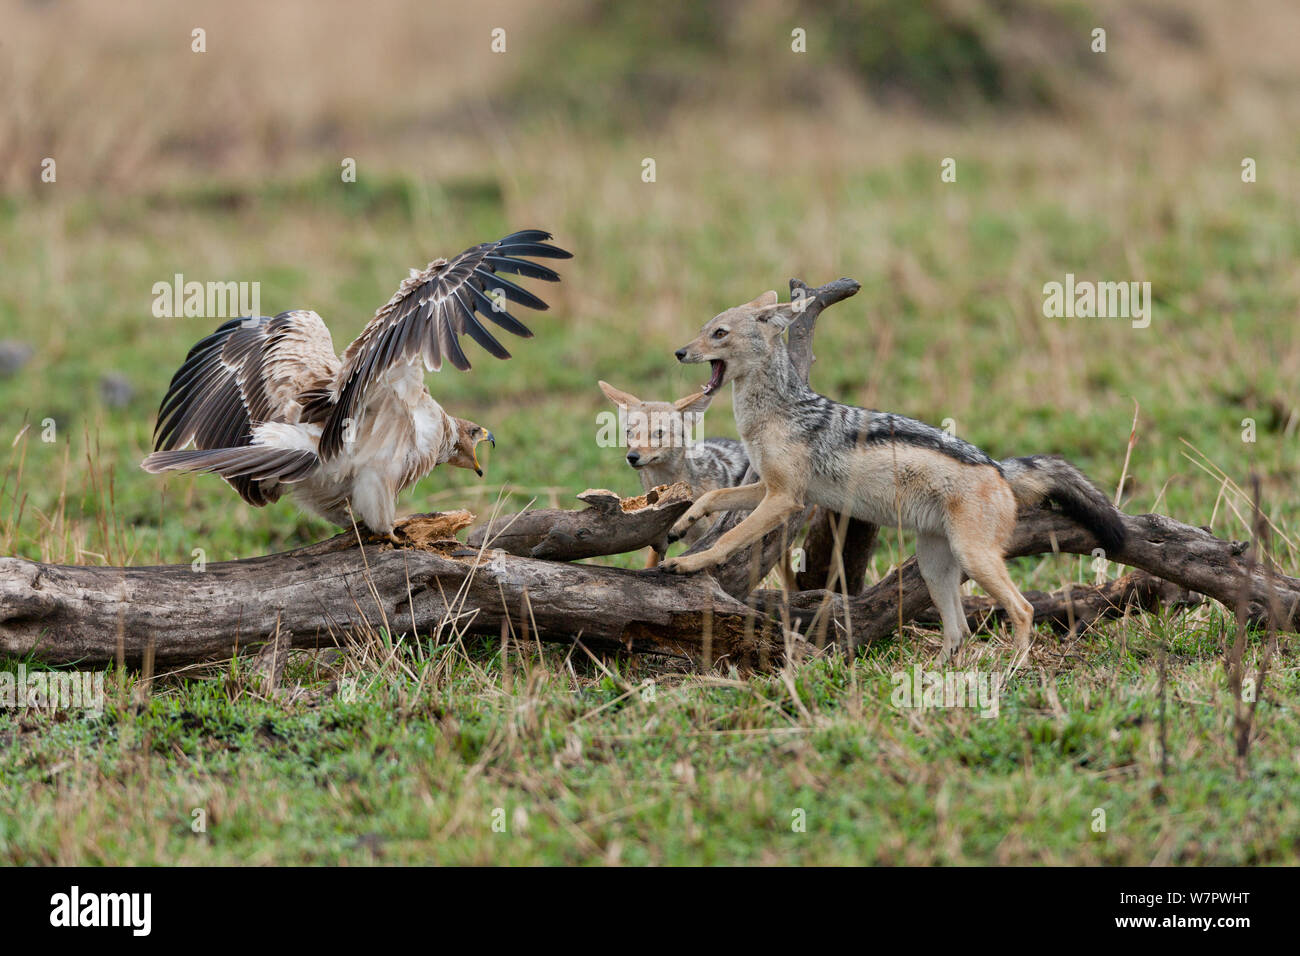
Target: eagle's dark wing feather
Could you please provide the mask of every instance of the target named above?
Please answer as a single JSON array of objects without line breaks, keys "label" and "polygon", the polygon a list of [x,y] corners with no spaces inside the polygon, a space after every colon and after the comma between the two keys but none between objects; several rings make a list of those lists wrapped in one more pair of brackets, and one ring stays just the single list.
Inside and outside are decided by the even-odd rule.
[{"label": "eagle's dark wing feather", "polygon": [[[367,389],[391,367],[422,360],[428,370],[439,370],[445,358],[461,371],[471,367],[458,339],[466,334],[493,356],[502,359],[511,357],[480,317],[517,336],[531,337],[531,331],[504,308],[508,302],[539,310],[547,310],[546,302],[498,274],[507,273],[548,281],[558,281],[558,273],[521,257],[571,259],[571,253],[547,243],[552,234],[539,230],[522,230],[496,241],[473,246],[451,260],[435,260],[424,270],[408,278],[344,352],[320,442],[321,458],[330,459],[341,451],[346,423],[360,412]],[[327,404],[319,401],[313,410]]]},{"label": "eagle's dark wing feather", "polygon": [[[315,456],[252,445],[254,427],[264,422],[311,419],[305,408],[295,413],[291,404],[306,406],[332,384],[339,365],[327,327],[314,312],[296,311],[269,317],[231,319],[194,346],[174,376],[160,408],[154,438],[155,453],[144,460],[146,470],[212,470],[222,474],[247,501],[258,506],[269,500],[259,482],[265,480],[294,481],[306,476],[305,462]],[[195,453],[179,451],[192,443]]]}]

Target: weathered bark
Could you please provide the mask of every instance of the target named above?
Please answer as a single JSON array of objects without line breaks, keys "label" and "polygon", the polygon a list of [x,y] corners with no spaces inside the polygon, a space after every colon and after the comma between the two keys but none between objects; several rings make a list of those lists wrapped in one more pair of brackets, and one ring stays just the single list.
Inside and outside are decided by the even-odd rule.
[{"label": "weathered bark", "polygon": [[[1293,631],[1300,627],[1300,580],[1274,572],[1270,581],[1265,568],[1249,566],[1243,558],[1249,544],[1222,540],[1205,531],[1157,514],[1123,517],[1128,538],[1118,553],[1107,554],[1109,560],[1140,569],[1187,590],[1212,597],[1231,609],[1242,605],[1249,622],[1266,623],[1272,592],[1278,612],[1274,624],[1279,629]],[[841,595],[825,591],[800,592],[790,597],[790,619],[813,624],[812,640],[819,643],[834,622],[834,639],[855,648],[896,632],[899,623],[914,620],[931,605],[930,597],[913,558],[857,597],[845,601]],[[1054,511],[1038,510],[1021,513],[1007,557],[1054,552],[1089,555],[1099,546],[1089,531]],[[770,595],[758,606],[771,606]]]},{"label": "weathered bark", "polygon": [[[588,646],[669,655],[706,663],[724,658],[746,668],[778,662],[787,646],[806,651],[781,625],[797,626],[815,644],[827,635],[837,644],[857,648],[924,614],[931,602],[913,560],[856,598],[820,591],[795,593],[785,605],[774,592],[757,592],[752,599],[762,614],[731,597],[708,575],[683,576],[536,560],[436,539],[468,518],[462,513],[405,523],[400,532],[417,546],[395,549],[388,542],[359,545],[350,533],[284,554],[213,564],[198,572],[189,565],[129,568],[51,566],[14,558],[0,558],[0,653],[56,664],[99,665],[118,658],[136,666],[151,655],[157,667],[214,659],[259,649],[275,634],[299,648],[334,645],[351,629],[385,627],[391,633],[499,635],[507,627],[522,639],[570,643],[579,638]],[[1300,627],[1300,582],[1248,557],[1246,544],[1227,541],[1159,515],[1125,516],[1128,542],[1110,558],[1242,610],[1247,621],[1264,622],[1273,606],[1277,628],[1294,631]],[[1055,624],[1074,618],[1076,624],[1128,607],[1187,600],[1179,591],[1132,573],[1116,582],[1034,598],[1039,614]],[[1057,551],[1090,555],[1096,544],[1088,532],[1060,514],[1044,510],[1022,514],[1009,553],[1013,556]],[[967,614],[986,615],[987,603],[967,601]]]},{"label": "weathered bark", "polygon": [[296,648],[334,647],[351,629],[386,627],[393,635],[439,631],[444,640],[454,633],[501,636],[503,623],[524,639],[571,643],[578,638],[589,647],[655,653],[707,662],[725,659],[747,668],[781,659],[785,641],[781,631],[723,592],[712,579],[544,561],[469,548],[454,541],[397,550],[388,542],[358,545],[355,536],[346,533],[324,542],[281,554],[210,564],[201,572],[188,565],[125,568],[45,565],[15,558],[0,558],[0,653],[56,664],[100,665],[119,659],[137,667],[151,652],[156,666],[171,666],[258,650],[277,632]]},{"label": "weathered bark", "polygon": [[[825,308],[854,295],[860,290],[860,284],[853,279],[843,278],[812,289],[797,277],[790,280],[791,301],[782,305],[779,309],[794,320],[788,328],[788,350],[792,364],[802,379],[807,382],[814,359],[812,345],[817,318]],[[711,573],[725,592],[736,597],[743,597],[751,592],[792,546],[799,531],[812,515],[812,509],[805,509],[756,543],[739,551]],[[685,553],[697,553],[711,547],[722,534],[734,527],[747,516],[748,512],[726,512],[716,520],[710,531]],[[744,483],[753,483],[759,477],[751,466],[744,478]]]},{"label": "weathered bark", "polygon": [[[1187,608],[1199,605],[1203,599],[1192,592],[1141,570],[1135,570],[1115,579],[1094,585],[1072,585],[1052,592],[1032,591],[1022,592],[1033,606],[1035,625],[1045,624],[1060,633],[1077,633],[1099,620],[1121,617],[1130,611],[1151,611],[1174,607]],[[991,617],[1005,621],[1005,612],[988,597],[968,596],[963,598],[963,609],[973,630]],[[916,623],[940,626],[938,611],[932,607],[916,618]]]},{"label": "weathered bark", "polygon": [[797,589],[802,591],[827,589],[851,596],[861,594],[866,585],[865,577],[878,530],[876,525],[817,508],[810,519],[808,532],[804,542],[804,566],[796,576]]},{"label": "weathered bark", "polygon": [[630,552],[664,541],[671,526],[689,507],[692,501],[689,486],[683,481],[670,486],[661,486],[635,498],[624,499],[611,491],[592,489],[576,496],[591,506],[581,511],[540,509],[495,519],[491,525],[474,529],[468,537],[468,546],[476,548],[487,545],[514,555],[550,560],[565,561]]},{"label": "weathered bark", "polygon": [[813,289],[796,277],[789,281],[791,301],[781,308],[785,313],[795,318],[787,332],[788,353],[794,366],[804,380],[808,381],[815,358],[811,347],[817,318],[825,308],[855,295],[862,288],[856,280],[845,277]]},{"label": "weathered bark", "polygon": [[[1060,633],[1078,632],[1097,621],[1122,616],[1129,611],[1154,611],[1164,607],[1193,607],[1203,602],[1199,596],[1179,586],[1139,570],[1099,584],[1068,586],[1052,592],[1032,591],[1023,592],[1034,608],[1035,625],[1045,624]],[[989,598],[980,596],[965,596],[962,601],[968,624],[974,631],[986,626],[988,619],[1005,620],[1005,612]],[[819,627],[818,614],[824,603],[827,592],[821,592],[818,603],[798,601],[786,608],[789,623],[805,633]],[[756,605],[759,609],[779,613],[784,597],[779,591],[760,592]],[[938,628],[941,624],[940,616],[931,603],[913,617],[911,623]]]}]

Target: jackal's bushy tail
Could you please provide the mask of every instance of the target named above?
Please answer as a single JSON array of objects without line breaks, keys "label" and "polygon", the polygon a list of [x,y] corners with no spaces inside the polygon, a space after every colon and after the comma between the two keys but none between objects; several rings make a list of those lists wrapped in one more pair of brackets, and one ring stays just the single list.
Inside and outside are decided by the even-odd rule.
[{"label": "jackal's bushy tail", "polygon": [[1125,530],[1120,513],[1103,493],[1099,490],[1074,466],[1059,456],[1035,455],[1003,460],[1000,464],[1018,502],[1023,505],[1039,505],[1045,500],[1055,502],[1065,514],[1091,531],[1102,548],[1109,553],[1117,552],[1124,542]]}]

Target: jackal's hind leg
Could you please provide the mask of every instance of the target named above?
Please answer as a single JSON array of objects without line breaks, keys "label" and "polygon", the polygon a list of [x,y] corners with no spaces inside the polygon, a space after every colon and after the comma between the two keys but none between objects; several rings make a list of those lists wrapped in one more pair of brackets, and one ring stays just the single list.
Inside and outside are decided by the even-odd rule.
[{"label": "jackal's hind leg", "polygon": [[1001,554],[992,550],[978,550],[973,553],[961,554],[960,559],[967,574],[981,586],[1005,612],[1012,625],[1013,634],[1018,654],[1027,653],[1030,647],[1034,611],[1031,603],[1024,597],[1011,579]]}]

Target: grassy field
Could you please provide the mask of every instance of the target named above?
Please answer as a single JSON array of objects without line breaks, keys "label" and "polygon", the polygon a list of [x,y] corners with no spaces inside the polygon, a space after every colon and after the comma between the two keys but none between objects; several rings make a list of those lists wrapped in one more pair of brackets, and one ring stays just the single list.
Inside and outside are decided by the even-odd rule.
[{"label": "grassy field", "polygon": [[[830,396],[954,427],[993,455],[1061,452],[1113,494],[1138,414],[1122,507],[1158,511],[1238,540],[1249,537],[1249,475],[1258,475],[1279,565],[1300,574],[1299,124],[1295,16],[1283,2],[1256,2],[1238,14],[1209,3],[1101,7],[1111,46],[1104,71],[1058,63],[1047,102],[1025,106],[1026,94],[943,112],[925,95],[903,103],[858,82],[870,50],[841,60],[814,35],[805,61],[789,51],[792,16],[769,2],[719,57],[683,44],[660,67],[697,80],[678,88],[630,71],[621,122],[579,94],[603,86],[620,61],[607,51],[555,58],[601,24],[583,4],[564,6],[562,36],[519,3],[351,21],[346,4],[327,5],[301,38],[295,17],[238,4],[207,10],[210,53],[190,53],[188,16],[142,3],[100,23],[93,4],[5,8],[4,76],[15,90],[0,155],[0,338],[32,349],[26,364],[0,377],[0,554],[66,563],[125,564],[227,560],[293,547],[334,533],[287,502],[253,510],[212,477],[163,479],[140,472],[160,398],[187,349],[218,321],[152,316],[152,286],[172,278],[259,281],[262,312],[315,308],[343,348],[412,267],[515,228],[542,226],[575,255],[512,360],[429,376],[436,398],[497,434],[486,478],[442,468],[401,499],[406,512],[467,507],[485,516],[495,500],[565,506],[585,487],[640,490],[617,449],[597,447],[598,377],[648,398],[678,397],[702,383],[671,356],[712,314],[799,276],[814,284],[852,275],[864,288],[820,320],[812,383]],[[933,666],[939,634],[915,627],[851,660],[831,655],[771,674],[704,673],[665,662],[409,634],[343,634],[338,657],[295,656],[275,697],[238,661],[153,677],[111,669],[103,716],[0,709],[0,863],[1295,863],[1300,857],[1300,725],[1295,635],[1282,635],[1261,693],[1247,761],[1238,762],[1224,652],[1236,630],[1226,610],[1208,607],[1105,623],[1066,640],[1041,630],[1030,661],[1003,690],[999,714],[893,706],[894,675]],[[1043,285],[1065,278],[1151,282],[1153,321],[1044,317]],[[1019,584],[1045,590],[1093,578],[1088,560],[1046,557],[1013,562]],[[1011,661],[1006,634],[980,634],[963,666],[993,673]],[[874,557],[873,581],[911,553],[889,532]],[[416,63],[419,34],[440,31],[446,60]],[[735,435],[726,393],[705,420],[708,433]],[[498,21],[508,26],[511,53],[491,55],[486,34]],[[87,52],[62,66],[42,54],[64,41]],[[1254,674],[1266,644],[1252,633],[1243,663]],[[570,64],[563,86],[547,85],[545,62]],[[1034,44],[1012,28],[999,56]],[[706,96],[741,78],[751,95]],[[58,160],[57,182],[39,181],[44,156]],[[343,158],[357,159],[357,182],[340,181]],[[1257,182],[1242,182],[1242,158],[1257,161]],[[956,159],[957,182],[940,180],[945,157]],[[170,78],[153,103],[146,82]]]}]

